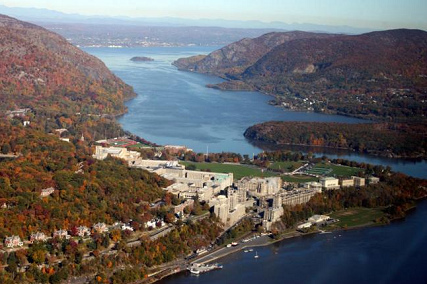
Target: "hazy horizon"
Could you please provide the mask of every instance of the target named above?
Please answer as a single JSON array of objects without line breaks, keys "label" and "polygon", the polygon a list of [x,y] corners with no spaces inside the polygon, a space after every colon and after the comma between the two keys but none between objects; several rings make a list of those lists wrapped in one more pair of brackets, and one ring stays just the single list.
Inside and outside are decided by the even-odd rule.
[{"label": "hazy horizon", "polygon": [[47,0],[1,0],[0,4],[10,7],[33,8],[46,9],[69,14],[76,14],[84,16],[98,16],[144,18],[174,18],[194,20],[215,20],[256,21],[265,23],[280,22],[288,24],[308,24],[339,26],[349,26],[359,28],[379,29],[412,28],[427,30],[427,4],[422,0],[397,1],[377,0],[370,1],[364,0],[347,3],[339,0],[329,0],[321,1],[309,0],[297,2],[289,0],[278,1],[280,0],[249,1],[239,0],[233,1],[219,0],[215,1],[211,0],[204,1],[190,0],[178,3],[172,0],[145,1],[123,0],[118,6],[116,1],[109,0],[105,1],[97,0],[88,1],[78,0],[67,0],[55,2]]}]

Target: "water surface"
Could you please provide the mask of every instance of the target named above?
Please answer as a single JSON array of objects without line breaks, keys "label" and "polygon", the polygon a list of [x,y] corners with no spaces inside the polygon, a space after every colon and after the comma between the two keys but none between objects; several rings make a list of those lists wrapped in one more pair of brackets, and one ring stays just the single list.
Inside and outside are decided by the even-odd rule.
[{"label": "water surface", "polygon": [[[272,120],[293,121],[312,121],[358,123],[367,121],[342,116],[303,112],[296,112],[285,110],[268,105],[271,97],[255,92],[239,92],[223,91],[206,88],[206,84],[220,83],[222,80],[216,77],[180,71],[170,64],[179,58],[200,54],[207,54],[219,47],[157,47],[155,48],[85,48],[85,50],[103,60],[110,69],[123,80],[133,87],[138,96],[126,104],[130,111],[118,120],[124,128],[150,141],[164,145],[170,144],[184,145],[198,152],[233,152],[252,155],[258,153],[263,150],[250,144],[243,136],[244,131],[254,124]],[[394,170],[418,177],[426,177],[427,169],[427,162],[399,159],[390,159],[358,154],[350,151],[321,151],[318,156],[325,154],[332,158],[337,157],[366,163],[388,165]],[[154,62],[134,62],[129,59],[135,56],[146,56],[154,59]]]},{"label": "water surface", "polygon": [[240,252],[226,257],[219,261],[225,268],[197,276],[191,276],[187,271],[164,279],[157,283],[164,284],[222,283],[226,284],[243,283],[248,284],[271,283],[310,283],[317,284],[352,283],[356,284],[367,283],[383,284],[388,283],[427,283],[426,265],[427,261],[427,227],[425,223],[427,216],[427,202],[423,201],[405,220],[395,222],[387,226],[346,231],[302,237],[286,240],[270,246],[256,249],[261,258],[253,259],[253,253]]}]

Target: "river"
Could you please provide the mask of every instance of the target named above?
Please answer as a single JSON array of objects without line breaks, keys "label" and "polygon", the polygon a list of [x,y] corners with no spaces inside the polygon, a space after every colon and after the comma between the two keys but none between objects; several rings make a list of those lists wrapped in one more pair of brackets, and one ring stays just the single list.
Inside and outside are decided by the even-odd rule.
[{"label": "river", "polygon": [[[299,112],[284,110],[267,104],[271,97],[255,92],[238,92],[222,91],[206,88],[204,85],[221,82],[221,78],[180,71],[170,64],[178,58],[201,54],[207,54],[219,47],[155,47],[151,48],[84,48],[87,52],[98,57],[118,76],[133,87],[138,95],[135,99],[126,103],[130,111],[118,120],[124,128],[150,141],[160,144],[184,145],[198,152],[234,152],[251,155],[262,150],[252,145],[242,136],[247,127],[262,122],[272,120],[295,121],[319,121],[357,123],[366,121],[348,117],[305,112]],[[361,155],[347,151],[325,151],[319,148],[319,156],[326,154],[330,157],[338,157],[367,163],[387,165],[394,170],[418,177],[426,177],[427,169],[427,161],[415,161],[409,160],[380,158],[367,155]],[[146,56],[155,59],[150,62],[134,62],[129,59],[135,56]]]},{"label": "river", "polygon": [[[127,83],[133,86],[138,96],[127,103],[130,112],[119,119],[124,128],[146,139],[159,144],[170,144],[185,145],[199,152],[217,152],[228,151],[246,154],[258,153],[260,149],[248,143],[242,135],[246,128],[256,123],[271,120],[302,121],[329,121],[355,123],[364,121],[347,117],[301,112],[288,111],[273,107],[267,104],[269,97],[255,92],[229,92],[204,88],[206,84],[222,82],[219,78],[179,71],[170,64],[176,59],[197,54],[208,53],[218,47],[175,47],[173,48],[125,48],[121,49],[99,48],[89,48],[83,49],[103,60],[113,72]],[[161,280],[162,284],[171,283],[306,283],[427,283],[427,274],[424,267],[427,262],[427,228],[424,223],[427,218],[427,202],[423,201],[405,220],[396,222],[388,226],[346,231],[320,235],[315,235],[283,241],[277,244],[257,249],[260,259],[254,259],[250,253],[237,253],[221,259],[224,269],[196,277],[183,273]],[[390,166],[394,170],[418,177],[427,178],[427,162],[374,157],[346,151],[334,151],[326,150],[316,154]],[[145,56],[153,58],[153,62],[130,62],[132,56]]]},{"label": "river", "polygon": [[179,284],[206,283],[213,284],[244,283],[248,284],[257,283],[326,283],[330,284],[339,283],[374,283],[378,284],[393,283],[427,283],[427,275],[425,268],[427,261],[427,227],[425,223],[427,216],[427,200],[423,202],[403,220],[397,221],[388,226],[352,230],[306,236],[282,241],[276,244],[265,247],[255,249],[260,257],[256,260],[253,253],[240,252],[230,255],[219,260],[225,268],[197,276],[193,276],[186,272],[180,273],[161,280],[158,284]]}]

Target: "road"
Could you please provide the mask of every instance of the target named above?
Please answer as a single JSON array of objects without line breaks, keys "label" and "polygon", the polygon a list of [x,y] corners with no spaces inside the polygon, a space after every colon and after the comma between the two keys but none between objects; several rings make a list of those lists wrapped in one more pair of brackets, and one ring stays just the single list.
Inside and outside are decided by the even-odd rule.
[{"label": "road", "polygon": [[202,264],[207,263],[213,261],[217,259],[246,248],[254,247],[259,246],[263,246],[268,244],[271,243],[272,239],[268,236],[262,236],[260,237],[255,239],[247,242],[245,243],[240,243],[236,246],[226,247],[221,248],[215,251],[210,253],[207,255],[200,258],[193,262]]}]

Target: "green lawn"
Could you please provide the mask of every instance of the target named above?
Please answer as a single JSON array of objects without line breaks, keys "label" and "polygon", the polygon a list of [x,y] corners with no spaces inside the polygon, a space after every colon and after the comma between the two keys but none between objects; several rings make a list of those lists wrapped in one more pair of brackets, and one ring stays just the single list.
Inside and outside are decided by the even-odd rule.
[{"label": "green lawn", "polygon": [[375,220],[379,220],[380,218],[385,216],[385,214],[382,210],[382,208],[366,208],[359,207],[355,208],[351,208],[344,210],[338,211],[331,214],[330,213],[330,217],[341,220],[340,221],[330,226],[332,227],[346,227],[350,228],[351,227],[367,225],[372,224]]},{"label": "green lawn", "polygon": [[352,176],[356,176],[359,172],[363,171],[362,169],[345,166],[331,164],[322,162],[315,165],[316,166],[311,169],[312,174],[318,171],[320,173],[324,171],[326,175],[331,176],[335,175],[336,176],[345,176],[349,177]]},{"label": "green lawn", "polygon": [[222,164],[220,163],[203,163],[185,162],[181,161],[180,164],[187,166],[193,163],[196,167],[196,170],[208,170],[208,168],[211,172],[228,173],[233,173],[234,179],[238,180],[245,176],[262,177],[267,177],[276,175],[270,172],[261,172],[261,170],[243,165]]},{"label": "green lawn", "polygon": [[282,176],[282,180],[286,182],[303,182],[318,181],[318,178],[309,176],[301,175],[294,175],[292,176]]},{"label": "green lawn", "polygon": [[293,166],[294,168],[295,169],[296,169],[303,165],[303,162],[296,162],[290,161],[287,161],[283,162],[272,162],[269,168],[273,169],[274,170],[281,169],[285,171],[285,172],[289,172],[289,168]]}]

